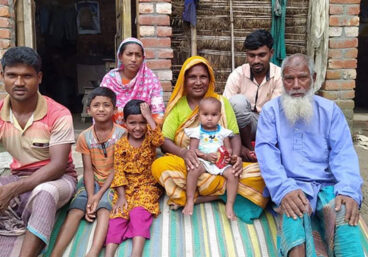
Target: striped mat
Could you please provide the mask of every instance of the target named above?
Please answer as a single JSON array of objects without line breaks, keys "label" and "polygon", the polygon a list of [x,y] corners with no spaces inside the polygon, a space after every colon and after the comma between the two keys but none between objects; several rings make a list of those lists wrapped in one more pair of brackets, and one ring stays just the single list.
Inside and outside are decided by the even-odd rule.
[{"label": "striped mat", "polygon": [[[273,216],[268,212],[263,213],[261,217],[255,221],[252,225],[239,221],[230,221],[226,218],[225,211],[225,205],[219,201],[195,205],[193,216],[189,217],[182,215],[181,210],[175,211],[170,210],[167,204],[167,196],[160,201],[162,214],[157,217],[152,224],[151,233],[151,239],[146,241],[143,256],[148,257],[210,257],[233,257],[240,256],[269,257],[277,256],[276,247],[276,225]],[[72,242],[70,243],[63,256],[70,256],[74,257],[85,256],[86,250],[90,247],[95,227],[95,223],[90,224],[83,220],[80,225],[76,234]],[[115,257],[122,257],[129,256],[131,249],[131,240],[127,240],[119,246]],[[364,222],[360,222],[361,234],[365,256],[368,256],[368,229]],[[60,213],[51,239],[50,248],[52,248],[55,239],[65,217],[66,207]],[[104,249],[100,255],[104,257]],[[49,256],[49,251],[43,257]]]}]

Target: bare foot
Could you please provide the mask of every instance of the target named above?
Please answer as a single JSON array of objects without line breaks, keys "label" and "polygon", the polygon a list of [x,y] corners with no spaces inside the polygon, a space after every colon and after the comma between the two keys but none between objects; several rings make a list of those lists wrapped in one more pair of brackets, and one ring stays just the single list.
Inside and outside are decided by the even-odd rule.
[{"label": "bare foot", "polygon": [[176,204],[170,204],[169,206],[170,210],[174,210],[175,212],[178,208],[182,207]]},{"label": "bare foot", "polygon": [[193,213],[194,202],[192,201],[187,201],[182,212],[185,215],[192,215]]},{"label": "bare foot", "polygon": [[233,221],[237,220],[237,218],[235,214],[233,209],[233,205],[227,203],[225,209],[228,220],[229,219]]}]

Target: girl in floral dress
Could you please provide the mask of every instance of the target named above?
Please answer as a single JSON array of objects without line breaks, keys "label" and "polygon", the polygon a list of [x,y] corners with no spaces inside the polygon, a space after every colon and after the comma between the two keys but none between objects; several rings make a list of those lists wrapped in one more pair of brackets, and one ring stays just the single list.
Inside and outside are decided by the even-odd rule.
[{"label": "girl in floral dress", "polygon": [[114,206],[110,216],[109,226],[106,241],[106,252],[105,256],[114,256],[116,249],[121,242],[129,238],[133,239],[132,253],[131,256],[141,256],[143,251],[145,240],[150,238],[150,228],[153,218],[159,214],[159,199],[162,193],[162,189],[151,174],[151,166],[156,154],[156,148],[160,146],[164,141],[164,137],[152,117],[150,109],[147,103],[141,100],[131,100],[124,107],[124,116],[126,128],[128,133],[119,140],[115,145],[114,158],[114,165],[115,175],[111,187],[115,189],[113,201]]}]

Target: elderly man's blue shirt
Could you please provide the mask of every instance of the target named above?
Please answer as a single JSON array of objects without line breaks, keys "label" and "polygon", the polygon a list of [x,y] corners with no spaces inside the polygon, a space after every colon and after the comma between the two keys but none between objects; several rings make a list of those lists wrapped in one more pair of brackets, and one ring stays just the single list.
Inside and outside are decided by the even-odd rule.
[{"label": "elderly man's blue shirt", "polygon": [[358,157],[354,149],[349,128],[343,113],[334,102],[315,95],[313,106],[314,111],[312,119],[309,123],[299,120],[292,126],[287,119],[282,108],[280,96],[268,102],[263,108],[259,118],[256,139],[256,152],[262,174],[267,186],[266,195],[270,195],[273,201],[279,206],[285,194],[300,188],[307,196],[311,203],[313,210],[315,210],[316,198],[321,186],[334,185],[335,193],[352,197],[360,205],[362,198],[361,190],[362,180],[360,176]]}]

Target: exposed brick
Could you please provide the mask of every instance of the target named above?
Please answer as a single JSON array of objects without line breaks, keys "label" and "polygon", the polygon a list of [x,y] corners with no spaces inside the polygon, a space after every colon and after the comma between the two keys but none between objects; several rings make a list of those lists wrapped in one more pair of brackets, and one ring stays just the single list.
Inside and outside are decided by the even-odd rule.
[{"label": "exposed brick", "polygon": [[158,26],[157,29],[157,36],[162,37],[171,37],[172,35],[172,27],[166,26]]},{"label": "exposed brick", "polygon": [[359,4],[361,0],[330,0],[330,4],[335,4],[333,3],[342,4]]},{"label": "exposed brick", "polygon": [[340,99],[353,99],[355,96],[355,91],[353,90],[349,90],[347,91],[342,91],[338,92],[340,93]]},{"label": "exposed brick", "polygon": [[358,39],[356,38],[331,38],[329,41],[329,47],[332,48],[350,48],[357,47],[358,45]]},{"label": "exposed brick", "polygon": [[354,107],[355,105],[353,100],[339,100],[335,101],[338,106],[342,109],[354,109]]},{"label": "exposed brick", "polygon": [[336,70],[327,70],[326,75],[326,79],[333,79],[331,80],[338,79],[353,80],[356,78],[356,74],[357,74],[355,69],[340,69]]},{"label": "exposed brick", "polygon": [[329,23],[331,27],[338,26],[359,26],[359,17],[357,16],[338,15],[337,15],[331,15],[329,21]]},{"label": "exposed brick", "polygon": [[345,6],[345,10],[346,14],[351,15],[358,15],[360,12],[360,6],[359,4],[356,4],[352,5],[347,5]]},{"label": "exposed brick", "polygon": [[0,39],[7,39],[11,38],[11,31],[8,29],[0,29]]},{"label": "exposed brick", "polygon": [[11,27],[10,19],[6,18],[2,18],[1,16],[0,21],[0,27],[3,28],[7,28]]},{"label": "exposed brick", "polygon": [[149,49],[145,47],[145,56],[147,59],[151,59],[155,58],[156,54],[155,55],[156,50],[152,49]]},{"label": "exposed brick", "polygon": [[139,29],[139,33],[141,37],[154,36],[155,32],[155,27],[153,26],[140,26]]},{"label": "exposed brick", "polygon": [[359,27],[346,27],[344,28],[345,36],[350,37],[358,37],[359,33]]},{"label": "exposed brick", "polygon": [[172,90],[172,85],[171,81],[161,81],[161,85],[164,92],[171,92]]},{"label": "exposed brick", "polygon": [[170,47],[171,45],[171,39],[167,37],[168,38],[141,38],[141,40],[145,47],[162,47],[162,48],[166,47]]},{"label": "exposed brick", "polygon": [[328,62],[328,68],[333,69],[355,69],[357,66],[357,60],[355,59],[342,59],[344,60],[336,59],[329,59]]},{"label": "exposed brick", "polygon": [[346,90],[355,88],[355,80],[326,80],[323,86],[323,89],[328,90]]},{"label": "exposed brick", "polygon": [[163,14],[171,14],[172,12],[172,7],[171,3],[157,3],[156,6],[156,13]]},{"label": "exposed brick", "polygon": [[330,7],[329,11],[331,15],[332,14],[343,14],[344,10],[344,9],[343,5],[341,5],[331,4]]},{"label": "exposed brick", "polygon": [[171,60],[164,59],[160,59],[158,60],[147,60],[147,66],[151,69],[155,69],[153,70],[160,69],[170,69],[171,67]]},{"label": "exposed brick", "polygon": [[6,39],[1,39],[0,42],[0,47],[1,49],[5,49],[11,47],[11,41]]},{"label": "exposed brick", "polygon": [[356,58],[358,53],[358,52],[357,48],[350,48],[346,49],[328,49],[328,57],[331,58],[335,59],[348,58]]},{"label": "exposed brick", "polygon": [[320,90],[319,93],[319,95],[328,99],[332,100],[336,100],[338,97],[338,95],[336,91],[332,91]]},{"label": "exposed brick", "polygon": [[329,30],[329,37],[340,37],[342,34],[343,28],[341,27],[330,27]]},{"label": "exposed brick", "polygon": [[0,5],[8,5],[9,3],[9,1],[7,0],[0,0]]},{"label": "exposed brick", "polygon": [[154,5],[151,3],[140,3],[139,6],[139,13],[144,14],[150,13],[154,13]]},{"label": "exposed brick", "polygon": [[351,48],[349,49],[344,49],[344,58],[357,58],[358,54],[358,49],[356,48]]},{"label": "exposed brick", "polygon": [[0,6],[0,17],[10,17],[10,11],[8,6]]},{"label": "exposed brick", "polygon": [[154,72],[160,80],[172,80],[172,70],[155,70]]},{"label": "exposed brick", "polygon": [[138,19],[139,26],[140,25],[166,25],[166,26],[170,25],[170,19],[168,15],[140,15]]},{"label": "exposed brick", "polygon": [[169,48],[171,49],[158,49],[157,52],[158,52],[158,56],[156,57],[161,58],[173,58],[173,49]]}]

